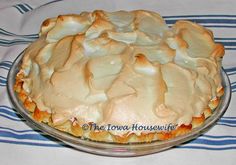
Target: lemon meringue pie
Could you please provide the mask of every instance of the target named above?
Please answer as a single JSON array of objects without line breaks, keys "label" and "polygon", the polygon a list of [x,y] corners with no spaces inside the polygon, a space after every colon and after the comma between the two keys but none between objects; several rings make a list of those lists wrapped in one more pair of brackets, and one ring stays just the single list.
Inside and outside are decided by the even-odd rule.
[{"label": "lemon meringue pie", "polygon": [[52,127],[79,137],[99,141],[120,143],[141,142],[148,142],[169,139],[186,133],[203,123],[212,113],[217,106],[223,93],[223,88],[221,82],[221,63],[224,52],[224,48],[221,44],[215,43],[212,32],[204,27],[188,21],[177,21],[170,29],[158,13],[143,10],[110,12],[100,11],[84,12],[80,14],[61,15],[56,18],[51,18],[44,21],[40,29],[39,38],[35,41],[25,50],[20,69],[16,77],[15,90],[26,108],[30,111],[35,120],[46,123]]}]

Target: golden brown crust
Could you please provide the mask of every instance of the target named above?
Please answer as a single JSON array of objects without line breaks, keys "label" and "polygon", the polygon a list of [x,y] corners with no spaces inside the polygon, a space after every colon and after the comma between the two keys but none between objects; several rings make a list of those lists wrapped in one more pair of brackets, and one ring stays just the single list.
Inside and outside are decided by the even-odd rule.
[{"label": "golden brown crust", "polygon": [[79,124],[75,123],[76,124],[72,124],[71,129],[71,134],[77,137],[81,137],[83,134],[83,130],[80,126]]},{"label": "golden brown crust", "polygon": [[172,136],[174,137],[183,135],[191,131],[192,129],[192,124],[188,125],[182,125],[175,130],[172,131]]},{"label": "golden brown crust", "polygon": [[214,110],[219,104],[220,100],[218,97],[213,98],[215,99],[210,100],[209,105],[210,109]]},{"label": "golden brown crust", "polygon": [[160,140],[167,140],[173,138],[175,134],[174,134],[171,132],[158,132],[157,135],[157,139]]},{"label": "golden brown crust", "polygon": [[207,118],[211,116],[212,114],[212,110],[210,108],[206,108],[208,109],[205,109],[203,113],[204,113],[205,118]]},{"label": "golden brown crust", "polygon": [[140,136],[137,136],[138,141],[141,142],[149,142],[153,141],[153,140],[155,137],[155,133],[150,133],[146,134],[142,133],[141,134]]},{"label": "golden brown crust", "polygon": [[109,132],[105,131],[91,131],[89,135],[90,138],[95,141],[106,141],[106,139],[108,139],[110,135]]},{"label": "golden brown crust", "polygon": [[41,122],[48,122],[50,117],[50,114],[49,113],[45,111],[41,111],[36,107],[33,113],[33,117],[36,121]]},{"label": "golden brown crust", "polygon": [[220,88],[218,88],[217,91],[217,97],[219,97],[223,96],[224,92],[224,88],[222,87]]},{"label": "golden brown crust", "polygon": [[204,123],[205,119],[205,114],[204,113],[199,117],[194,117],[192,118],[192,122],[191,125],[192,123],[192,128],[195,128],[199,126]]},{"label": "golden brown crust", "polygon": [[25,108],[31,112],[34,112],[36,107],[36,104],[33,102],[28,98],[26,98],[23,104]]},{"label": "golden brown crust", "polygon": [[212,56],[219,57],[223,57],[225,53],[224,46],[222,44],[218,44],[218,42],[215,46],[215,49],[213,51]]}]

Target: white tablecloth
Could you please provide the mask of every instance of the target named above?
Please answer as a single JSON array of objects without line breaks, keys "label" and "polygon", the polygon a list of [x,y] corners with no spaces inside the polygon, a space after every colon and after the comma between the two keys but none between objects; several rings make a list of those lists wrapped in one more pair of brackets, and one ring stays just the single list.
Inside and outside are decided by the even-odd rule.
[{"label": "white tablecloth", "polygon": [[[0,159],[0,164],[5,165],[26,165],[31,164],[35,165],[50,164],[64,165],[65,164],[95,164],[99,165],[110,164],[122,164],[126,163],[133,164],[159,164],[163,165],[170,164],[186,164],[190,165],[195,164],[219,164],[230,165],[235,164],[236,158],[236,91],[236,0],[183,0],[179,1],[169,0],[122,0],[118,1],[112,0],[90,0],[82,1],[56,0],[52,1],[46,0],[13,0],[9,1],[5,0],[1,0],[0,5]],[[116,158],[99,156],[75,150],[60,143],[54,139],[47,136],[43,136],[39,131],[32,130],[18,114],[11,105],[6,90],[6,80],[7,74],[14,60],[21,51],[31,42],[37,38],[39,27],[44,19],[62,14],[71,13],[79,13],[83,11],[91,11],[97,9],[103,9],[109,11],[122,10],[145,9],[159,12],[170,26],[177,20],[182,19],[192,20],[199,23],[213,31],[215,36],[216,41],[224,44],[226,49],[226,54],[223,61],[223,65],[230,77],[232,89],[232,99],[228,109],[224,115],[210,131],[199,137],[195,140],[175,148],[163,152],[145,156],[130,158]]]}]

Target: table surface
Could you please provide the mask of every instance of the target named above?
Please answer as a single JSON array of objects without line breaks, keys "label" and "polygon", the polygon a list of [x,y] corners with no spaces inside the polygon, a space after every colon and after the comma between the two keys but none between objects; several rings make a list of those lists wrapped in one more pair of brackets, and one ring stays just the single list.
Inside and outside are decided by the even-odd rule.
[{"label": "table surface", "polygon": [[[181,164],[217,164],[232,165],[236,159],[236,110],[236,99],[235,95],[236,87],[236,0],[183,0],[179,1],[169,0],[122,0],[118,1],[112,0],[88,0],[84,1],[56,0],[52,1],[46,0],[1,0],[0,5],[0,152],[1,164],[7,165],[48,164],[89,164],[99,164],[122,164],[126,163],[133,164]],[[60,14],[73,13],[79,13],[83,11],[91,11],[97,9],[101,9],[109,11],[124,10],[143,9],[155,11],[161,14],[170,26],[177,20],[181,19],[194,21],[212,30],[216,41],[225,45],[225,55],[223,61],[223,66],[231,81],[232,93],[232,97],[231,102],[225,114],[216,124],[211,130],[194,140],[178,147],[159,153],[139,157],[127,158],[115,158],[95,155],[76,150],[59,143],[54,139],[48,139],[41,133],[30,128],[18,114],[12,106],[8,97],[6,87],[6,82],[7,74],[14,60],[20,52],[36,39],[42,21],[49,17],[54,17]]]}]

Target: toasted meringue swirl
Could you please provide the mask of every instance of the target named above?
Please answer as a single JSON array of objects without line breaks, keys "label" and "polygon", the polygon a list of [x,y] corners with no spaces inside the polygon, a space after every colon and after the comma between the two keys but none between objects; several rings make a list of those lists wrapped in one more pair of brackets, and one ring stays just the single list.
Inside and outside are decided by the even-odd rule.
[{"label": "toasted meringue swirl", "polygon": [[[178,21],[170,29],[159,14],[148,11],[137,10],[128,12],[127,11],[109,12],[102,11],[84,12],[79,15],[65,15],[45,20],[41,26],[40,37],[27,48],[24,54],[21,72],[25,74],[23,88],[41,111],[47,111],[52,114],[52,121],[54,125],[59,125],[76,117],[79,124],[91,122],[98,124],[132,125],[136,123],[146,125],[183,124],[187,125],[191,123],[192,117],[199,117],[208,106],[209,101],[217,96],[217,91],[222,87],[220,74],[221,64],[221,58],[224,54],[223,46],[214,42],[212,32],[197,24],[186,21]],[[120,134],[120,131],[113,131],[114,134]]]}]

